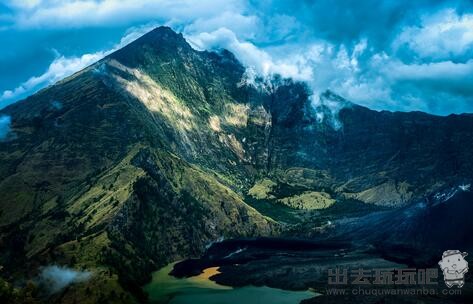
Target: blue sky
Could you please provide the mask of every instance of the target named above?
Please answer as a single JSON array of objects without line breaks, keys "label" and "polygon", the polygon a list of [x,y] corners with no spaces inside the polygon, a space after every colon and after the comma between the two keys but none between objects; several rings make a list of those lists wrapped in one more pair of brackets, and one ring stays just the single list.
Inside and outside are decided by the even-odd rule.
[{"label": "blue sky", "polygon": [[471,1],[380,1],[376,0],[340,1],[271,1],[147,0],[140,1],[124,0],[72,0],[68,1],[50,0],[5,0],[0,7],[0,108],[12,103],[83,68],[159,25],[167,25],[184,34],[193,47],[199,49],[213,49],[226,48],[234,52],[251,73],[267,76],[277,73],[310,83],[315,104],[320,92],[330,89],[348,99],[377,110],[419,110],[442,115],[452,113],[473,112],[473,5]]}]

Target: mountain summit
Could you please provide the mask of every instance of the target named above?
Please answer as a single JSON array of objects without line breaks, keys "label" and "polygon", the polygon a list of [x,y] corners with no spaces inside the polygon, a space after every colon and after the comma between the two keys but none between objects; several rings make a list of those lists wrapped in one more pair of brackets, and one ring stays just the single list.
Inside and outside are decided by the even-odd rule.
[{"label": "mountain summit", "polygon": [[[79,294],[83,295],[81,303],[92,303],[113,290],[116,303],[133,301],[144,297],[139,287],[149,279],[151,271],[172,261],[201,254],[209,244],[223,238],[278,235],[292,231],[306,233],[305,225],[314,226],[321,211],[336,207],[337,215],[354,206],[381,208],[409,205],[452,185],[468,184],[472,181],[473,117],[469,115],[434,116],[422,113],[377,112],[351,104],[329,91],[320,97],[325,103],[313,106],[307,85],[287,79],[275,79],[272,91],[244,84],[245,69],[230,52],[203,52],[192,49],[182,36],[165,27],[159,27],[89,67],[27,98],[0,111],[0,115],[11,118],[8,140],[0,141],[0,236],[2,275],[7,281],[37,277],[40,266],[58,264],[91,271],[94,275],[87,283],[70,287],[54,299],[66,303]],[[337,105],[335,113],[327,101],[335,101]],[[90,293],[90,286],[101,286]],[[337,128],[331,121],[337,119]]]}]

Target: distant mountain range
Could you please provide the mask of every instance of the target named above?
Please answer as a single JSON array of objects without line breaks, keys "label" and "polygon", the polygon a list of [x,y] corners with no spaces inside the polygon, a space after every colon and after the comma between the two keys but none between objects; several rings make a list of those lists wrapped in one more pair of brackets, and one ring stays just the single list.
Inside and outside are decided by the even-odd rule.
[{"label": "distant mountain range", "polygon": [[[94,274],[86,283],[74,285],[52,296],[53,301],[64,303],[94,303],[102,299],[113,299],[114,303],[127,303],[145,299],[140,288],[152,271],[172,261],[200,255],[210,243],[219,239],[252,236],[305,235],[323,233],[325,219],[335,219],[352,214],[410,206],[446,189],[472,184],[473,175],[473,115],[467,114],[442,117],[419,112],[378,112],[350,103],[329,90],[322,94],[317,105],[311,104],[309,88],[303,83],[277,77],[270,79],[247,79],[244,68],[229,51],[203,52],[192,49],[182,36],[165,27],[159,27],[89,67],[35,94],[0,111],[0,115],[12,119],[9,131],[0,142],[0,276],[10,284],[37,277],[41,266],[57,264],[90,271]],[[42,291],[36,291],[15,296],[41,299]]]}]

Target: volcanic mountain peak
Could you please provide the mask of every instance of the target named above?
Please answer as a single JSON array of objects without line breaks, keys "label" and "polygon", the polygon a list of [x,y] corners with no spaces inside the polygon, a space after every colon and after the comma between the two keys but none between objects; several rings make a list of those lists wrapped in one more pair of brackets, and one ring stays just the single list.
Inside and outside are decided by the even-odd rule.
[{"label": "volcanic mountain peak", "polygon": [[189,47],[189,45],[181,33],[177,33],[169,27],[165,26],[159,26],[150,31],[129,44],[132,45],[146,45],[153,46],[157,48],[163,48],[184,47]]}]

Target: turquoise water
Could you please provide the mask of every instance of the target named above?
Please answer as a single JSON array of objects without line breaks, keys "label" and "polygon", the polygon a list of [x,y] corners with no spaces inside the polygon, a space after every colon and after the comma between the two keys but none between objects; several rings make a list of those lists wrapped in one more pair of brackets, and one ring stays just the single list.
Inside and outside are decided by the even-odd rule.
[{"label": "turquoise water", "polygon": [[249,286],[236,288],[220,285],[210,280],[209,277],[219,272],[217,267],[206,269],[203,274],[195,277],[179,279],[169,275],[174,264],[170,264],[165,267],[153,273],[153,277],[151,282],[143,288],[149,295],[149,299],[150,303],[186,304],[236,304],[240,303],[245,304],[294,304],[298,303],[302,300],[316,296],[316,293],[309,291],[288,291],[274,288]]}]

